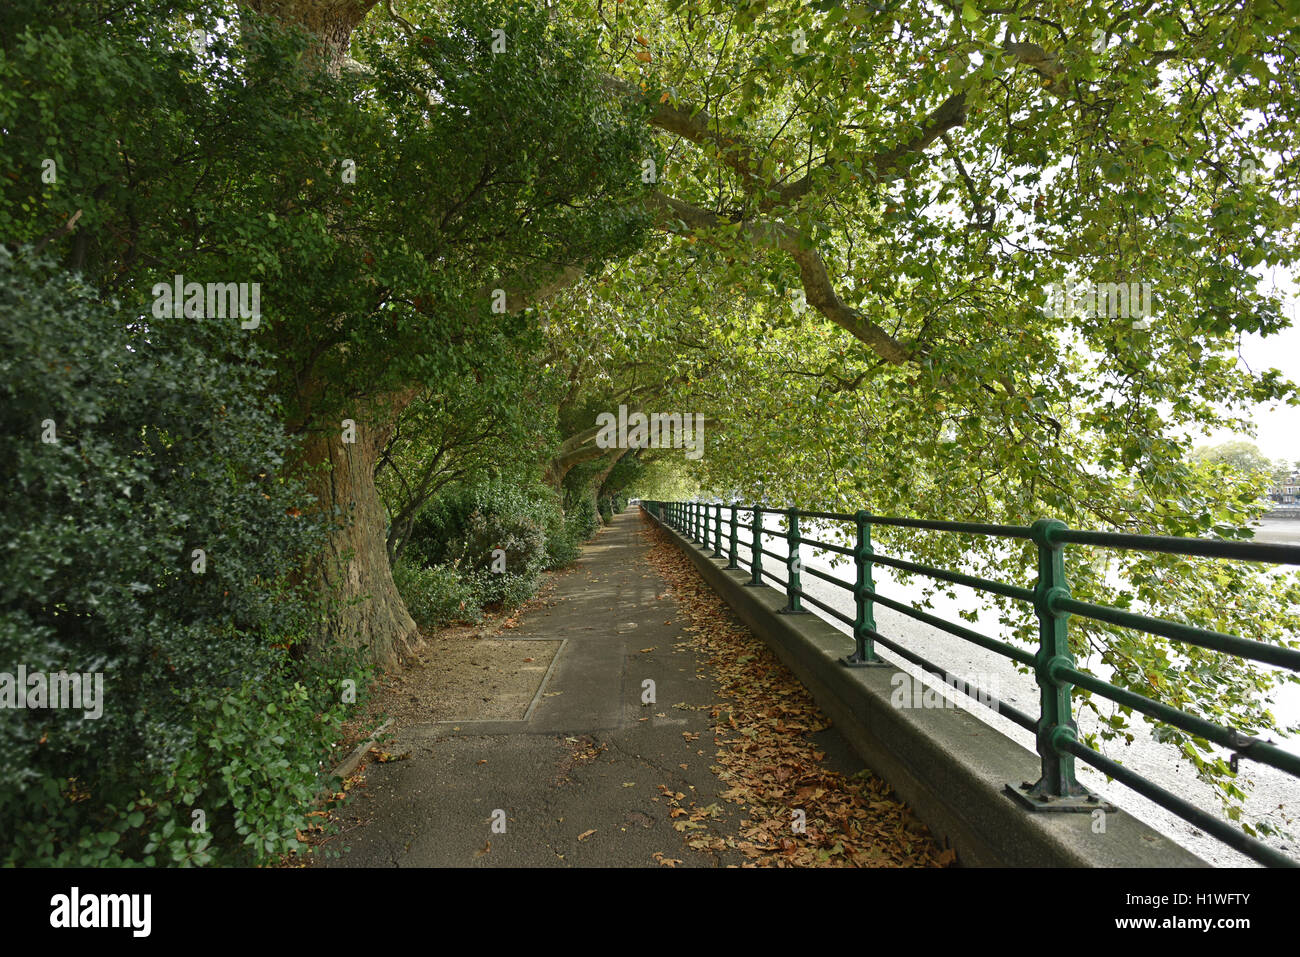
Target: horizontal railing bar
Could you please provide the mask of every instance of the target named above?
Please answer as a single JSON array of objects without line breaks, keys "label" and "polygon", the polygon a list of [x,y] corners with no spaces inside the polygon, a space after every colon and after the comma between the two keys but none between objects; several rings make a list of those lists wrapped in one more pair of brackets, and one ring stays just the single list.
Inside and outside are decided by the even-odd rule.
[{"label": "horizontal railing bar", "polygon": [[1052,544],[1061,543],[1107,546],[1125,549],[1189,555],[1212,558],[1225,558],[1281,564],[1300,564],[1300,546],[1268,543],[1231,541],[1214,539],[1201,539],[1068,529],[1056,527],[1047,532]]},{"label": "horizontal railing bar", "polygon": [[1202,810],[1124,766],[1109,759],[1073,738],[1065,738],[1061,743],[1060,748],[1151,800],[1197,827],[1210,833],[1228,845],[1257,861],[1271,866],[1290,867],[1300,866],[1299,862]]},{"label": "horizontal railing bar", "polygon": [[1036,664],[1036,656],[1028,651],[998,640],[985,636],[959,625],[937,617],[877,593],[873,593],[873,600],[881,603],[902,613],[975,644],[1031,667]]},{"label": "horizontal railing bar", "polygon": [[[870,630],[873,641],[884,646],[910,662],[930,672],[944,677],[960,680],[965,684],[965,680],[930,662],[922,656],[903,647],[875,631]],[[1026,713],[1005,702],[990,695],[984,695],[988,700],[987,705],[977,697],[976,701],[1005,716],[1021,727],[1032,732],[1037,730],[1037,721]]]},{"label": "horizontal railing bar", "polygon": [[1234,751],[1243,757],[1271,766],[1300,778],[1300,756],[1283,750],[1269,743],[1217,725],[1173,707],[1153,700],[1068,666],[1056,665],[1049,668],[1053,678],[1086,689],[1107,699],[1158,719]]},{"label": "horizontal railing bar", "polygon": [[823,550],[835,552],[849,556],[854,556],[854,549],[841,545],[823,542],[805,537],[801,539],[802,544],[807,545],[817,550]]},{"label": "horizontal railing bar", "polygon": [[813,596],[808,594],[801,589],[799,593],[802,599],[812,604],[838,620],[851,627],[855,624],[854,619],[831,607]]},{"label": "horizontal railing bar", "polygon": [[[1300,566],[1300,546],[1271,543],[1249,542],[1057,528],[1051,528],[1047,534],[1053,543],[1092,545],[1212,558],[1224,558]],[[870,524],[1027,539],[1031,538],[1030,527],[995,524],[948,522],[889,517],[866,514],[864,519]],[[848,513],[800,511],[801,517],[837,521],[856,521],[857,515]],[[763,507],[765,513],[777,515],[788,514],[788,509]],[[756,506],[737,506],[738,510],[752,514]]]},{"label": "horizontal railing bar", "polygon": [[1031,531],[1029,527],[991,524],[965,523],[868,516],[868,522],[872,525],[880,525],[918,528],[937,531],[948,531],[966,534],[1023,539],[1030,539]]},{"label": "horizontal railing bar", "polygon": [[872,561],[935,578],[1033,603],[1035,592],[1031,589],[980,578],[891,557],[875,554]]},{"label": "horizontal railing bar", "polygon": [[784,588],[788,588],[788,582],[769,572],[766,569],[762,569],[761,575],[771,579],[779,584]]},{"label": "horizontal railing bar", "polygon": [[[869,524],[919,528],[938,531],[944,531],[1000,537],[1008,537],[1026,539],[1031,537],[1030,527],[981,523],[966,523],[885,517],[864,513],[864,520]],[[805,511],[800,510],[799,517],[837,521],[857,521],[858,515],[845,513]],[[786,510],[773,510],[779,512]]]},{"label": "horizontal railing bar", "polygon": [[[872,525],[907,527],[981,535],[1027,539],[1031,538],[1031,529],[1027,526],[1004,525],[998,524],[950,522],[888,517],[865,514],[865,521]],[[835,521],[856,521],[856,514],[799,510],[799,517]],[[763,514],[788,515],[789,509],[763,506]],[[741,511],[753,512],[755,506],[739,507]]]},{"label": "horizontal railing bar", "polygon": [[1252,659],[1292,670],[1300,670],[1300,651],[1143,615],[1061,596],[1049,596],[1049,606],[1054,613],[1066,612],[1157,635],[1183,642]]},{"label": "horizontal railing bar", "polygon": [[840,521],[855,521],[857,516],[850,514],[844,513],[809,511],[800,510],[799,514],[801,518],[809,518],[821,520]]},{"label": "horizontal railing bar", "polygon": [[811,574],[823,580],[852,592],[853,592],[855,587],[853,583],[847,582],[842,579],[806,565],[804,565],[801,570],[805,573]]},{"label": "horizontal railing bar", "polygon": [[774,559],[784,563],[787,559],[787,556],[781,555],[773,552],[765,548],[761,549],[762,554],[766,555]]}]

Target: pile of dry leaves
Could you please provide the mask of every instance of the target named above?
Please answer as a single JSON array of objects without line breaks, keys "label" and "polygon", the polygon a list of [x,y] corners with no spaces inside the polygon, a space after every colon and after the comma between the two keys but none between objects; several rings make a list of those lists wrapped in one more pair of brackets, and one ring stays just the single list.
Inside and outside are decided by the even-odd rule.
[{"label": "pile of dry leaves", "polygon": [[701,655],[722,703],[712,708],[717,759],[712,769],[728,786],[722,797],[748,811],[738,840],[719,836],[703,823],[718,812],[715,806],[687,811],[678,822],[692,848],[718,851],[732,846],[750,859],[750,866],[944,867],[954,862],[954,851],[939,847],[926,828],[892,794],[889,785],[867,771],[848,777],[824,765],[825,756],[807,736],[830,725],[809,694],[760,639],[733,618],[724,602],[705,584],[687,558],[658,527],[648,524],[645,532],[651,543],[650,561],[669,584],[671,594],[690,623],[684,630],[691,636],[680,645]]}]

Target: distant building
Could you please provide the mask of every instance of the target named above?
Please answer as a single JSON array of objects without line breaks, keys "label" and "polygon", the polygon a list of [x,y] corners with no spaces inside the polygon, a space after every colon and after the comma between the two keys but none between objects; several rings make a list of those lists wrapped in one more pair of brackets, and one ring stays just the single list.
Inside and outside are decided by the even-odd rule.
[{"label": "distant building", "polygon": [[1279,505],[1288,506],[1300,506],[1300,472],[1293,472],[1274,484],[1269,494],[1270,500]]}]

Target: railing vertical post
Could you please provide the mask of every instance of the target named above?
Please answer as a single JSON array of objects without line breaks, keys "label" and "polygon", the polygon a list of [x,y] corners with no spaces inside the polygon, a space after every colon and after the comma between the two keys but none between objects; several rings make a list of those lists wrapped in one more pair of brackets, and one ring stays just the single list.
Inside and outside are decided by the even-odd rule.
[{"label": "railing vertical post", "polygon": [[873,597],[874,593],[873,566],[872,558],[874,551],[871,541],[871,530],[868,512],[860,509],[855,516],[857,539],[854,556],[856,574],[854,590],[856,615],[853,627],[855,650],[853,654],[840,659],[841,663],[849,667],[879,666],[887,664],[875,654],[872,634],[876,629]]},{"label": "railing vertical post", "polygon": [[798,509],[791,507],[787,513],[787,539],[788,553],[786,565],[787,569],[787,606],[779,611],[783,614],[801,614],[805,612],[801,604],[801,570],[800,547],[801,541]]},{"label": "railing vertical post", "polygon": [[722,548],[722,513],[723,507],[721,502],[714,504],[714,549],[711,557],[716,558],[720,558],[725,557]]},{"label": "railing vertical post", "polygon": [[1053,677],[1052,670],[1060,666],[1073,667],[1075,662],[1069,646],[1067,614],[1053,610],[1054,600],[1069,597],[1062,542],[1053,540],[1053,533],[1065,527],[1065,523],[1054,519],[1041,519],[1033,523],[1031,534],[1038,550],[1038,577],[1034,590],[1034,605],[1039,624],[1039,647],[1034,671],[1040,691],[1040,713],[1036,737],[1036,745],[1041,763],[1041,778],[1027,789],[1008,784],[1007,790],[1023,804],[1035,810],[1049,810],[1089,812],[1099,806],[1097,798],[1076,781],[1073,756],[1058,746],[1065,739],[1077,739],[1077,723],[1072,719],[1071,685]]},{"label": "railing vertical post", "polygon": [[745,585],[757,587],[762,585],[762,506],[754,505],[751,524],[751,580]]},{"label": "railing vertical post", "polygon": [[738,509],[737,504],[733,502],[730,508],[730,522],[729,531],[730,535],[728,557],[728,563],[725,567],[726,570],[734,570],[739,568],[738,561],[738,521],[737,517]]}]

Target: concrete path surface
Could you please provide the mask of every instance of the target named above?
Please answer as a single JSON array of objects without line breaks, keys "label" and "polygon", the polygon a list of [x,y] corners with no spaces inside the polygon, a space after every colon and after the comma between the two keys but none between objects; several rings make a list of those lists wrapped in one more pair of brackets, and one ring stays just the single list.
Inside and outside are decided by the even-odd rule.
[{"label": "concrete path surface", "polygon": [[[565,640],[527,721],[453,722],[402,727],[383,750],[410,758],[368,766],[365,786],[342,816],[346,832],[329,843],[350,848],[339,858],[319,862],[326,866],[662,866],[717,866],[744,862],[737,850],[705,851],[688,848],[670,813],[675,807],[719,805],[704,825],[720,836],[735,836],[745,810],[720,798],[724,786],[709,768],[715,757],[709,709],[716,701],[695,652],[673,647],[683,637],[675,601],[664,593],[667,584],[647,562],[639,509],[623,512],[584,549],[575,570],[559,579],[551,605],[526,613],[509,639]],[[862,767],[834,729],[814,735],[830,766],[849,775]],[[656,704],[642,704],[643,680],[655,681]]]}]

